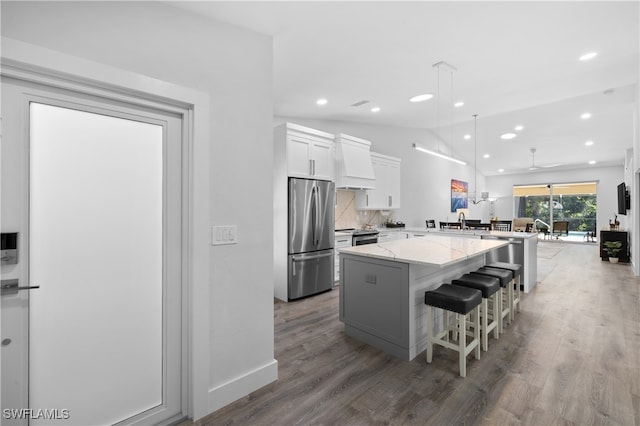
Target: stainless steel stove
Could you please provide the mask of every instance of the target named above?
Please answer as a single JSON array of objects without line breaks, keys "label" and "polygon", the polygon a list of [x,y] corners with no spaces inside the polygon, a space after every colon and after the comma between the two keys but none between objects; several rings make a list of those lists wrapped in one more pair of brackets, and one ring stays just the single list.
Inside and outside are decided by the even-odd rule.
[{"label": "stainless steel stove", "polygon": [[352,235],[352,246],[356,246],[368,244],[374,244],[378,242],[378,236],[379,232],[376,230],[355,230]]}]

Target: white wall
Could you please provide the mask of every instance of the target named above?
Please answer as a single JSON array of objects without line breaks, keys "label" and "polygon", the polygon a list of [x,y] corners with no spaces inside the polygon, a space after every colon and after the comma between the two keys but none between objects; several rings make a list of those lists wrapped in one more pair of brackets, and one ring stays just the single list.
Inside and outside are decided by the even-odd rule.
[{"label": "white wall", "polygon": [[[407,227],[425,227],[425,219],[433,219],[440,221],[457,221],[457,214],[450,211],[450,192],[451,178],[469,182],[469,192],[474,190],[474,176],[472,163],[464,166],[419,152],[412,148],[413,142],[427,146],[432,145],[435,135],[428,130],[388,126],[379,126],[350,122],[323,120],[313,120],[291,117],[275,117],[274,126],[287,121],[335,134],[344,133],[371,141],[371,150],[383,154],[401,158],[401,208],[393,212],[392,219],[404,221]],[[476,219],[489,220],[489,212],[488,203],[481,203],[475,206],[471,205],[466,219]],[[485,180],[483,175],[478,174],[478,193],[485,191]],[[470,143],[466,147],[462,145],[456,146],[455,150],[472,150],[474,146]],[[442,151],[446,150],[441,143]]]},{"label": "white wall", "polygon": [[[614,218],[614,214],[617,213],[617,185],[624,181],[624,167],[621,165],[617,167],[597,167],[565,171],[549,171],[520,174],[493,176],[487,177],[487,185],[492,197],[496,197],[496,215],[501,218],[512,219],[514,211],[513,190],[514,185],[565,183],[593,181],[597,181],[597,229],[608,228],[609,220]],[[630,222],[630,216],[618,216],[622,228],[626,228]]]},{"label": "white wall", "polygon": [[[210,332],[209,411],[214,410],[277,378],[277,364],[274,359],[272,236],[272,126],[273,122],[272,75],[272,38],[224,24],[219,24],[157,2],[12,2],[2,1],[2,35],[76,56],[209,93],[211,98],[210,224],[238,224],[238,245],[210,247],[210,316],[204,319]],[[208,233],[209,229],[197,229],[201,233]]]}]

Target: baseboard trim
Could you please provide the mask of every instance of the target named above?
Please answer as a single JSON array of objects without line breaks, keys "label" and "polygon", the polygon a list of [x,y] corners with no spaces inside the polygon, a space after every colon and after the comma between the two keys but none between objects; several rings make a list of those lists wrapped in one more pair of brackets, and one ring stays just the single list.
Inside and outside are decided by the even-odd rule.
[{"label": "baseboard trim", "polygon": [[217,410],[278,379],[278,363],[275,359],[265,365],[227,382],[209,389],[209,414]]}]

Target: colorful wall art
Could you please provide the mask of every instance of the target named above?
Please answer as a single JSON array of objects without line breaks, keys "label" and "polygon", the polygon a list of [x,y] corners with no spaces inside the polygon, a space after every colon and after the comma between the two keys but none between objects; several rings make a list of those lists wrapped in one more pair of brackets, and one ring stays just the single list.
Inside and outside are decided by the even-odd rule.
[{"label": "colorful wall art", "polygon": [[468,208],[468,183],[460,180],[452,179],[451,182],[451,212],[457,212],[458,209],[464,209]]}]

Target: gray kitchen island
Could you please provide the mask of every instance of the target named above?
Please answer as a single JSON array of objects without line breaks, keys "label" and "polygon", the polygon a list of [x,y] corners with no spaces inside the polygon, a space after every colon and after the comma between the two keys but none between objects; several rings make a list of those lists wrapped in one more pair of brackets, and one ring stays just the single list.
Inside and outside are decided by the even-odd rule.
[{"label": "gray kitchen island", "polygon": [[[426,349],[426,327],[424,293],[484,265],[486,256],[507,245],[508,241],[475,239],[453,236],[449,237],[428,235],[421,238],[399,240],[340,249],[340,319],[345,325],[346,334],[402,359],[411,360]],[[436,319],[437,326],[441,327],[441,317]]]}]

